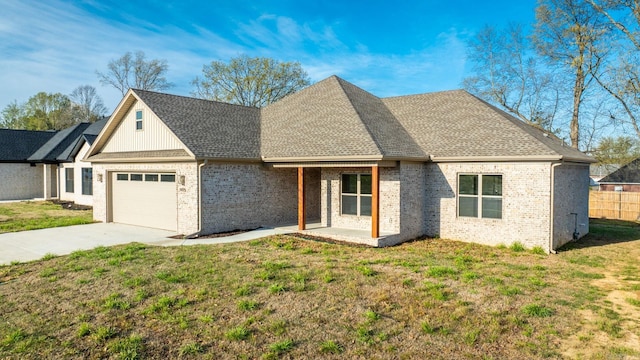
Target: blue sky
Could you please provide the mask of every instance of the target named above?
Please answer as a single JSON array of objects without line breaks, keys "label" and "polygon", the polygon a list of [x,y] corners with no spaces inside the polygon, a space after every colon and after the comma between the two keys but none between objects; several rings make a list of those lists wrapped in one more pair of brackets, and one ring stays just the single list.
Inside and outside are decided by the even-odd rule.
[{"label": "blue sky", "polygon": [[21,103],[39,91],[69,93],[79,85],[89,84],[96,88],[111,112],[122,97],[117,90],[100,84],[94,71],[104,71],[108,62],[129,51],[143,50],[149,58],[167,59],[169,65],[168,80],[176,85],[166,92],[190,96],[192,79],[201,74],[202,66],[213,60],[227,60],[240,54],[271,57],[281,61],[299,61],[314,82],[335,74],[378,96],[393,96],[459,88],[470,67],[466,60],[466,40],[488,23],[500,27],[512,21],[530,25],[534,22],[535,0],[498,0],[348,1],[146,1],[55,1],[3,0],[0,18],[0,110],[15,99]]}]

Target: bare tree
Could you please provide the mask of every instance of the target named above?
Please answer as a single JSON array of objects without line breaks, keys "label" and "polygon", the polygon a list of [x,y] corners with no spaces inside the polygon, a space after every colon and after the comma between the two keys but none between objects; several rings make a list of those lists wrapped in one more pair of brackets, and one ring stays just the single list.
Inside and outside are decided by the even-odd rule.
[{"label": "bare tree", "polygon": [[535,126],[553,131],[553,121],[559,106],[560,95],[552,74],[544,69],[539,65],[528,39],[521,26],[517,24],[510,24],[506,30],[500,31],[491,26],[485,26],[469,43],[468,59],[473,63],[474,75],[464,79],[464,86],[471,92],[483,98],[500,106],[525,122]]},{"label": "bare tree", "polygon": [[82,85],[73,90],[69,97],[72,101],[74,105],[73,108],[74,113],[78,120],[84,122],[94,122],[106,114],[107,110],[101,98],[94,87],[89,85]]},{"label": "bare tree", "polygon": [[282,62],[269,58],[250,58],[246,54],[232,59],[227,63],[220,61],[213,61],[208,65],[203,65],[203,78],[196,77],[191,83],[196,87],[192,94],[200,98],[257,107],[263,107],[303,88],[310,84],[307,74],[298,62]]},{"label": "bare tree", "polygon": [[603,34],[602,21],[602,16],[583,0],[540,0],[539,5],[536,9],[536,18],[535,31],[533,39],[538,52],[549,60],[550,64],[557,65],[572,74],[572,110],[570,126],[571,147],[579,148],[580,124],[580,109],[585,91],[591,84],[593,79],[592,74],[598,73],[604,53],[600,45]]},{"label": "bare tree", "polygon": [[168,65],[166,60],[161,60],[155,59],[146,61],[144,52],[138,51],[134,55],[130,52],[128,52],[118,59],[112,60],[108,63],[106,73],[96,71],[102,85],[111,85],[120,91],[123,96],[131,88],[146,90],[159,91],[165,90],[173,86],[172,84],[167,81],[165,75],[168,70]]},{"label": "bare tree", "polygon": [[614,60],[604,63],[605,70],[600,74],[593,74],[599,85],[610,95],[614,98],[619,106],[617,111],[611,111],[610,116],[614,123],[629,124],[633,127],[636,135],[640,137],[640,2],[636,0],[609,0],[605,1],[587,0],[592,7],[606,18],[613,31],[617,46],[611,46],[618,53]]}]

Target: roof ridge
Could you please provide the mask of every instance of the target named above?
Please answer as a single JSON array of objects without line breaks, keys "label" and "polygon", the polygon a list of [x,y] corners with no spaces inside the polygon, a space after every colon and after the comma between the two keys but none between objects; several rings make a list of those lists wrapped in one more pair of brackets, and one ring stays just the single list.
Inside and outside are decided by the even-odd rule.
[{"label": "roof ridge", "polygon": [[461,89],[457,89],[445,90],[437,91],[421,93],[402,95],[392,96],[379,98],[383,100],[392,99],[405,98],[417,96],[430,95],[442,94],[446,93],[461,92],[468,92],[464,89],[460,88]]},{"label": "roof ridge", "polygon": [[61,130],[53,130],[55,129],[47,130],[38,130],[20,129],[14,129],[4,128],[0,128],[0,132],[1,130],[12,131],[19,131],[35,133],[56,133],[60,131]]},{"label": "roof ridge", "polygon": [[166,96],[182,98],[199,101],[211,103],[216,103],[226,105],[243,107],[244,108],[259,109],[258,107],[242,105],[243,104],[236,104],[222,101],[206,99],[191,96],[172,94],[155,91],[140,89],[130,88],[134,92],[143,92],[155,94],[163,96]]},{"label": "roof ridge", "polygon": [[[333,76],[342,90],[343,93],[349,102],[351,106],[356,113],[360,121],[369,135],[370,138],[373,142],[377,148],[380,155],[384,156],[382,146],[373,134],[366,121],[363,120],[363,116],[353,102],[351,98],[347,93],[347,91],[343,85],[343,82],[349,84],[354,87],[362,91],[368,95],[375,98],[377,100],[381,100],[378,97],[341,78],[335,75]],[[383,106],[387,106],[383,104]]]}]

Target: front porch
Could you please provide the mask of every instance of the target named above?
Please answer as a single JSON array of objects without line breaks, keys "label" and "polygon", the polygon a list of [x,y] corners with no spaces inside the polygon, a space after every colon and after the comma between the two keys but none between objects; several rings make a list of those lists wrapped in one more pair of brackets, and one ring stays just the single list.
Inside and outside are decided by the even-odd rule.
[{"label": "front porch", "polygon": [[320,237],[334,240],[367,245],[377,247],[381,247],[394,245],[398,243],[396,239],[401,235],[393,232],[388,232],[384,231],[379,233],[377,238],[372,238],[370,230],[364,230],[323,226],[320,220],[311,220],[306,223],[306,229],[300,230],[297,224],[284,226],[277,226],[273,228],[278,233],[298,233],[306,235]]},{"label": "front porch", "polygon": [[297,211],[297,227],[283,226],[283,230],[342,241],[368,245],[377,247],[394,245],[407,239],[401,237],[400,220],[400,163],[392,161],[374,161],[368,162],[287,163],[273,164],[272,168],[294,168],[297,181],[296,205]]}]

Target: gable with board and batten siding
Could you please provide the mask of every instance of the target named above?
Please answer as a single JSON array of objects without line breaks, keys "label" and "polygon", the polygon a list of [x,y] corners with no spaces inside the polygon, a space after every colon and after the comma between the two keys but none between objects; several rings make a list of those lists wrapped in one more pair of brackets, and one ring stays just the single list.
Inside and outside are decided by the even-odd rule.
[{"label": "gable with board and batten siding", "polygon": [[[143,102],[138,100],[130,107],[121,120],[102,149],[102,152],[110,153],[117,152],[127,152],[150,151],[169,150],[186,149],[182,143],[171,131]],[[142,129],[137,129],[136,124],[140,120],[142,124]],[[137,120],[135,116],[141,112],[142,118]]]}]

